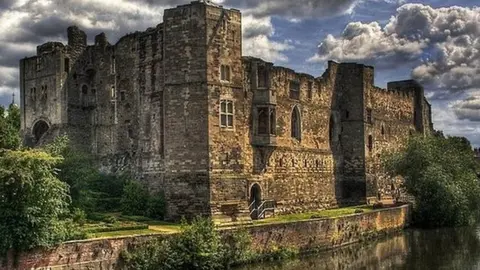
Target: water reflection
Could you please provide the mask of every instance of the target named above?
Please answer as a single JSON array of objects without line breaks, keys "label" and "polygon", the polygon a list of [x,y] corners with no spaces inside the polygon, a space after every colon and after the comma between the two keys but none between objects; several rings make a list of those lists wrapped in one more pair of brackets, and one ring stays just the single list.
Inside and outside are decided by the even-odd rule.
[{"label": "water reflection", "polygon": [[330,251],[280,263],[269,263],[253,265],[238,268],[238,270],[286,270],[349,269],[463,269],[480,269],[480,227],[472,228],[446,229],[426,230],[412,229],[392,237],[367,244],[356,244]]}]

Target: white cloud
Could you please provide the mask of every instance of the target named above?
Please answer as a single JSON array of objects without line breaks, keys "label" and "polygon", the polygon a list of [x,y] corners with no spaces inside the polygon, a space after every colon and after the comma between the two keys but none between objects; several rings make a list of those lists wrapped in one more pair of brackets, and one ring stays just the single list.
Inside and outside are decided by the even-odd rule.
[{"label": "white cloud", "polygon": [[288,57],[283,52],[294,48],[288,41],[278,42],[271,40],[271,38],[274,34],[274,28],[271,22],[271,18],[269,17],[257,18],[251,15],[247,15],[242,17],[243,47],[243,54],[245,55],[257,57],[261,58],[267,61],[277,62],[284,62],[288,61]]},{"label": "white cloud", "polygon": [[455,6],[446,8],[433,8],[429,6],[420,4],[405,4],[397,9],[396,13],[383,28],[377,22],[367,23],[355,22],[348,24],[342,34],[337,37],[329,35],[321,42],[317,53],[308,61],[319,62],[331,59],[342,61],[356,61],[373,62],[374,64],[389,63],[391,68],[407,63],[411,63],[422,55],[433,55],[429,59],[419,62],[412,72],[412,76],[416,79],[431,86],[431,88],[455,91],[480,87],[480,8],[476,7],[472,8]]}]

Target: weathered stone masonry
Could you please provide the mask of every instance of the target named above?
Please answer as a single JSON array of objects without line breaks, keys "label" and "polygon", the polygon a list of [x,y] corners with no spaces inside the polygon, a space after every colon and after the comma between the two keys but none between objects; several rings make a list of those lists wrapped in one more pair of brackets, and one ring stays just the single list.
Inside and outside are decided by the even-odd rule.
[{"label": "weathered stone masonry", "polygon": [[242,57],[241,15],[239,11],[201,2],[193,3],[165,10],[162,23],[156,27],[124,36],[114,45],[110,44],[103,33],[96,36],[94,44],[87,45],[87,35],[75,26],[68,28],[68,44],[49,42],[38,47],[36,56],[20,60],[22,124],[25,144],[37,145],[50,141],[57,135],[67,133],[74,143],[96,155],[105,171],[116,173],[123,170],[131,171],[153,191],[164,190],[168,203],[168,218],[177,219],[183,215],[192,216],[198,214],[236,217],[266,200],[274,201],[277,212],[290,212],[333,207],[342,204],[364,202],[367,197],[391,196],[397,184],[383,174],[379,164],[379,155],[386,150],[395,149],[413,132],[428,133],[431,129],[431,109],[423,94],[423,88],[414,81],[391,82],[385,90],[373,85],[374,68],[358,64],[329,62],[327,70],[319,77],[303,74],[251,57]]}]

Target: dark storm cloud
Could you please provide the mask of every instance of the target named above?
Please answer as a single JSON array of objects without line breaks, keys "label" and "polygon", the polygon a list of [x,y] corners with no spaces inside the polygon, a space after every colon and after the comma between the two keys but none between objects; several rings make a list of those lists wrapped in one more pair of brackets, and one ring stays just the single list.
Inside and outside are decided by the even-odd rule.
[{"label": "dark storm cloud", "polygon": [[0,10],[5,9],[7,9],[13,6],[13,4],[17,1],[15,0],[1,0],[0,3]]}]

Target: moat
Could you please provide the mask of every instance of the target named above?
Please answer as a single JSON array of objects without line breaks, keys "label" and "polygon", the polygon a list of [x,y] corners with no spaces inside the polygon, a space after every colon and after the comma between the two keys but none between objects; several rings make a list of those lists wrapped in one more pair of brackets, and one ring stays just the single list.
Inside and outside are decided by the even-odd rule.
[{"label": "moat", "polygon": [[241,267],[236,270],[295,270],[300,269],[304,270],[331,269],[463,269],[480,269],[480,225],[475,227],[451,229],[438,229],[432,230],[410,229],[396,235],[370,243],[360,243],[351,245],[338,249],[278,263],[267,263]]}]

